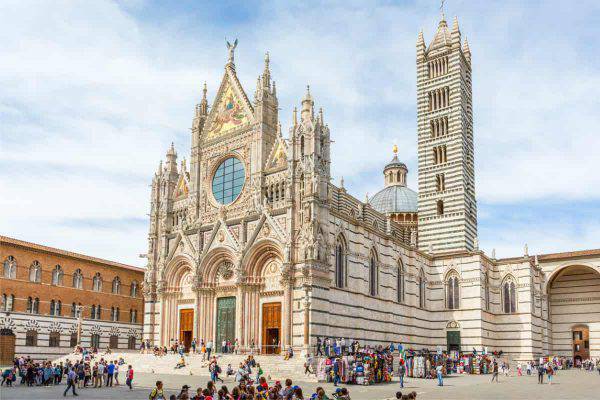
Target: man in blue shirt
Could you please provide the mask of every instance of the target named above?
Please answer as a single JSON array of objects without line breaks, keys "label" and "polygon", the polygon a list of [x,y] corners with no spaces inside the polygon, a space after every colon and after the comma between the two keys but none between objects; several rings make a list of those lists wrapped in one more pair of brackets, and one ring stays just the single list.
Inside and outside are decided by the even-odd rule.
[{"label": "man in blue shirt", "polygon": [[72,393],[74,396],[78,396],[78,395],[75,390],[77,375],[74,370],[73,368],[70,368],[68,373],[67,376],[67,386],[62,396],[66,396],[67,393],[70,388],[72,388]]},{"label": "man in blue shirt", "polygon": [[110,386],[112,387],[114,371],[115,371],[115,366],[112,360],[108,366],[107,365],[107,370],[108,374],[107,379],[106,386]]}]

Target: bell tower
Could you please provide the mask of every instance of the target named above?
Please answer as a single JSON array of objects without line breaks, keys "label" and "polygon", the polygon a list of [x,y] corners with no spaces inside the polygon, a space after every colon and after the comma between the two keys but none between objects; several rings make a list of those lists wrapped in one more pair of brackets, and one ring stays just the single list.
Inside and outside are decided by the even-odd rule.
[{"label": "bell tower", "polygon": [[471,70],[471,54],[467,41],[462,42],[457,18],[450,30],[442,12],[436,34],[427,48],[421,31],[417,37],[417,109],[418,137],[418,183],[419,187],[418,208],[418,247],[422,250],[435,253],[448,251],[473,250],[477,248],[477,217],[475,191],[472,101]]}]

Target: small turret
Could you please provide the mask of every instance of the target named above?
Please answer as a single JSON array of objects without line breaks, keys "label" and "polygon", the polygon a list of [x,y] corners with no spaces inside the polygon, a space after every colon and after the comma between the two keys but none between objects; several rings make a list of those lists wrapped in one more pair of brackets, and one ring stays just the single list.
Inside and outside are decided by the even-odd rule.
[{"label": "small turret", "polygon": [[301,119],[304,121],[312,120],[314,112],[314,102],[311,95],[310,91],[310,87],[308,84],[307,87],[306,93],[302,101]]},{"label": "small turret", "polygon": [[424,38],[423,31],[421,30],[418,35],[417,44],[416,43],[417,55],[417,60],[424,58],[425,54],[426,47]]},{"label": "small turret", "polygon": [[385,187],[391,186],[393,185],[406,186],[406,177],[408,170],[405,164],[399,161],[397,155],[398,149],[396,145],[393,145],[393,151],[394,155],[392,160],[385,166],[383,171],[385,182]]},{"label": "small turret", "polygon": [[171,145],[169,149],[166,154],[166,168],[169,173],[177,173],[177,154],[173,143],[171,143]]},{"label": "small turret", "polygon": [[471,53],[468,42],[467,38],[465,36],[465,40],[463,46],[463,53],[465,57],[469,62],[470,64],[471,60]]}]

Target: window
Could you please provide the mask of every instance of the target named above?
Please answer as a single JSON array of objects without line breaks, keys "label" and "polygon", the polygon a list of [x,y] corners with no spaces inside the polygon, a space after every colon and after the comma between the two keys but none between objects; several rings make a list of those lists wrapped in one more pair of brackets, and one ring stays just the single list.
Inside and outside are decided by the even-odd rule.
[{"label": "window", "polygon": [[28,313],[34,314],[38,314],[39,312],[39,298],[32,299],[32,297],[28,297],[27,310]]},{"label": "window", "polygon": [[405,275],[404,266],[401,260],[400,259],[397,274],[397,300],[400,304],[404,302],[405,285],[404,278],[405,280]]},{"label": "window", "polygon": [[137,310],[132,310],[134,309],[130,310],[130,323],[137,323]]},{"label": "window", "polygon": [[93,283],[92,290],[97,291],[102,291],[102,280],[101,275],[98,271],[94,276],[93,279]]},{"label": "window", "polygon": [[83,287],[83,277],[82,273],[80,269],[78,269],[74,272],[73,277],[73,287],[77,289],[82,289]]},{"label": "window", "polygon": [[92,305],[90,311],[90,318],[92,319],[96,319],[96,306],[94,305]]},{"label": "window", "polygon": [[119,321],[120,317],[120,310],[119,308],[111,307],[111,320],[115,322]]},{"label": "window", "polygon": [[4,294],[2,296],[2,303],[0,307],[0,310],[7,312],[9,312],[13,311],[14,303],[14,295],[10,295]]},{"label": "window", "polygon": [[433,154],[433,161],[434,165],[437,165],[442,164],[447,162],[447,154],[446,145],[439,145],[441,146],[436,146],[432,148]]},{"label": "window", "polygon": [[130,336],[128,339],[128,349],[131,350],[135,350],[136,348],[136,340],[135,336]]},{"label": "window", "polygon": [[451,309],[452,310],[460,308],[460,298],[459,277],[454,273],[448,276],[446,283],[446,305],[447,309]]},{"label": "window", "polygon": [[484,296],[485,310],[488,311],[490,310],[490,290],[489,277],[488,272],[484,272]]},{"label": "window", "polygon": [[429,107],[429,111],[433,111],[441,109],[449,106],[449,102],[450,98],[449,93],[449,88],[447,87],[437,89],[433,90],[428,94]]},{"label": "window", "polygon": [[378,269],[377,260],[375,254],[372,254],[370,259],[369,268],[369,294],[372,296],[376,296],[378,291]]},{"label": "window", "polygon": [[30,267],[29,274],[29,279],[31,282],[40,283],[41,281],[41,272],[42,272],[40,263],[38,261],[34,261]]},{"label": "window", "polygon": [[448,134],[448,117],[443,117],[439,118],[430,120],[430,128],[431,138],[435,139],[444,136]]},{"label": "window", "polygon": [[301,136],[300,141],[300,153],[301,157],[303,157],[305,153],[305,140],[304,136]]},{"label": "window", "polygon": [[336,244],[335,251],[335,283],[336,287],[341,288],[346,287],[346,257],[345,244],[342,237],[340,236]]},{"label": "window", "polygon": [[56,265],[52,273],[52,284],[55,285],[63,285],[63,278],[64,274],[62,269],[60,265]]},{"label": "window", "polygon": [[234,157],[229,157],[221,163],[215,172],[212,182],[212,190],[215,200],[219,203],[225,205],[232,203],[238,196],[240,194],[245,181],[245,172],[244,167],[241,161]]},{"label": "window", "polygon": [[443,215],[444,213],[444,205],[443,200],[438,200],[436,204],[437,211],[437,215]]},{"label": "window", "polygon": [[503,296],[503,311],[508,314],[516,312],[516,287],[514,278],[510,277],[505,280],[502,286]]},{"label": "window", "polygon": [[94,347],[99,348],[100,346],[100,335],[98,334],[92,334],[91,337],[91,346]]},{"label": "window", "polygon": [[92,305],[91,308],[91,319],[101,319],[101,306],[99,305]]},{"label": "window", "polygon": [[445,189],[445,175],[442,173],[436,175],[436,191],[439,192],[444,191]]},{"label": "window", "polygon": [[73,348],[78,345],[78,336],[77,332],[72,332],[70,336],[70,347]]},{"label": "window", "polygon": [[581,340],[583,339],[583,335],[581,331],[573,331],[573,340]]},{"label": "window", "polygon": [[77,315],[77,306],[75,302],[73,302],[71,306],[71,317],[76,317]]},{"label": "window", "polygon": [[130,296],[133,297],[137,297],[138,283],[135,281],[134,280],[131,284],[130,289]]},{"label": "window", "polygon": [[120,294],[121,284],[120,279],[118,276],[114,278],[112,282],[112,293],[115,294]]},{"label": "window", "polygon": [[37,338],[38,334],[37,331],[33,330],[29,330],[26,332],[25,345],[28,346],[37,346]]},{"label": "window", "polygon": [[12,256],[8,256],[3,265],[3,274],[4,278],[13,279],[17,278],[16,277],[16,273],[17,265],[15,258]]},{"label": "window", "polygon": [[49,347],[60,347],[60,333],[58,332],[50,332],[49,339]]},{"label": "window", "polygon": [[421,269],[419,273],[418,279],[419,301],[419,307],[424,309],[426,306],[426,283],[424,271]]},{"label": "window", "polygon": [[109,339],[109,347],[112,349],[117,349],[118,347],[118,336],[116,335],[111,335]]},{"label": "window", "polygon": [[428,62],[428,72],[429,78],[434,78],[448,73],[448,56],[443,56]]},{"label": "window", "polygon": [[55,301],[52,299],[50,302],[50,315],[56,315],[54,314],[55,310]]},{"label": "window", "polygon": [[62,312],[62,302],[59,300],[58,300],[55,305],[55,314],[53,315],[60,316],[61,316]]}]

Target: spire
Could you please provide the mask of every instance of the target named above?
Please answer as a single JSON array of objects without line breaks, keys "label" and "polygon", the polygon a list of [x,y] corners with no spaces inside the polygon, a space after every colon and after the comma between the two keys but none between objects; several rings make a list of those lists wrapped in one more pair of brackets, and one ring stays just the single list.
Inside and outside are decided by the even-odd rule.
[{"label": "spire", "polygon": [[466,59],[470,62],[471,60],[471,53],[467,38],[465,36],[465,40],[463,46],[463,54],[464,54]]},{"label": "spire", "polygon": [[455,15],[455,17],[453,23],[451,34],[452,42],[452,46],[455,48],[460,48],[461,38],[461,33],[459,28],[458,19]]},{"label": "spire", "polygon": [[297,124],[297,107],[294,107],[293,112],[293,125],[296,126]]},{"label": "spire", "polygon": [[276,96],[276,83],[274,80],[272,83],[272,95],[275,96]]},{"label": "spire", "polygon": [[203,96],[200,105],[200,114],[205,116],[208,114],[208,110],[207,91],[207,86],[206,81],[203,86]]},{"label": "spire", "polygon": [[441,19],[439,22],[437,30],[435,35],[432,41],[429,46],[429,50],[430,50],[450,45],[452,37],[445,19],[445,16],[442,9]]},{"label": "spire", "polygon": [[177,155],[176,151],[174,147],[174,143],[172,142],[170,147],[166,154],[166,167],[169,172],[173,172],[177,173]]},{"label": "spire", "polygon": [[307,87],[306,93],[302,101],[302,104],[301,117],[303,121],[305,120],[312,119],[313,115],[313,110],[314,102],[310,93],[310,87],[308,84]]},{"label": "spire", "polygon": [[264,87],[270,87],[270,78],[271,80],[270,73],[269,64],[270,60],[268,51],[265,53],[264,62],[264,69],[262,77],[262,82]]},{"label": "spire", "polygon": [[460,32],[458,19],[457,16],[455,16],[453,21],[452,32]]},{"label": "spire", "polygon": [[425,53],[426,47],[425,41],[424,38],[423,31],[421,30],[418,35],[416,46],[417,52],[417,58],[418,60],[423,58]]}]

